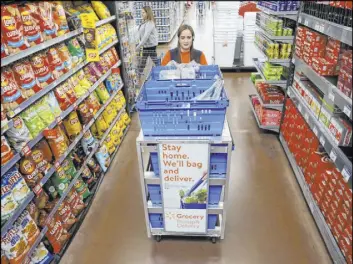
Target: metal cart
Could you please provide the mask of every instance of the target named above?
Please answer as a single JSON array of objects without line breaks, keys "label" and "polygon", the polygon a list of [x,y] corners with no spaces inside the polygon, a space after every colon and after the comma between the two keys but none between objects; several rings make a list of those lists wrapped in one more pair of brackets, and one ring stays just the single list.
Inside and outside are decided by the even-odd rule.
[{"label": "metal cart", "polygon": [[[144,208],[146,228],[148,237],[154,236],[157,241],[161,240],[162,236],[199,236],[211,238],[212,242],[216,244],[217,238],[224,239],[225,234],[226,214],[229,182],[230,174],[231,156],[233,148],[233,142],[227,121],[225,121],[222,135],[217,137],[195,137],[190,136],[178,137],[145,137],[141,131],[136,141],[137,147],[138,159],[141,187]],[[167,142],[185,144],[205,143],[209,144],[209,157],[215,153],[221,153],[226,154],[226,163],[224,167],[225,176],[221,177],[212,176],[211,168],[209,168],[210,175],[208,179],[208,187],[217,185],[222,187],[222,192],[220,197],[220,201],[218,205],[206,205],[207,215],[217,215],[217,221],[214,229],[208,229],[206,224],[206,233],[178,232],[170,232],[165,231],[165,225],[161,228],[152,228],[150,221],[149,214],[159,214],[164,215],[164,208],[163,203],[159,206],[153,205],[149,198],[148,189],[147,185],[152,184],[162,187],[162,179],[156,176],[151,169],[151,153],[158,153],[158,144]],[[162,223],[165,224],[165,219]],[[210,167],[210,160],[208,166]]]}]

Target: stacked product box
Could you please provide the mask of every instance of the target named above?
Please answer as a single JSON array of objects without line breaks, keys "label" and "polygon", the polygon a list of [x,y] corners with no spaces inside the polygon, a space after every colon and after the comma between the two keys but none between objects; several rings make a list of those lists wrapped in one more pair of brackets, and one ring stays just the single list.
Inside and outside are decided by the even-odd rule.
[{"label": "stacked product box", "polygon": [[274,36],[293,36],[293,28],[291,27],[284,26],[286,21],[275,16],[264,14],[266,13],[258,13],[257,15],[257,19],[260,26],[262,28],[271,35]]},{"label": "stacked product box", "polygon": [[264,65],[263,69],[263,73],[267,81],[275,80],[281,80],[281,77],[283,73],[283,66],[279,65],[272,64],[266,61],[263,65]]},{"label": "stacked product box", "polygon": [[292,49],[292,44],[286,43],[278,43],[271,40],[259,32],[257,31],[255,34],[255,43],[266,55],[269,59],[287,59],[290,57]]},{"label": "stacked product box", "polygon": [[279,126],[281,118],[281,111],[270,109],[268,109],[262,106],[257,96],[252,96],[251,99],[253,105],[260,124],[264,126]]},{"label": "stacked product box", "polygon": [[267,104],[283,104],[284,100],[284,94],[281,88],[271,85],[264,83],[257,83],[256,85],[259,95],[264,103]]},{"label": "stacked product box", "polygon": [[304,175],[305,181],[311,192],[314,199],[324,216],[326,223],[330,229],[348,263],[352,263],[352,191],[344,180],[343,176],[337,169],[335,165],[325,152],[321,150],[319,141],[315,135],[310,129],[292,101],[289,99],[286,104],[285,114],[281,128],[282,135],[287,143],[288,147]]},{"label": "stacked product box", "polygon": [[346,50],[342,55],[340,62],[340,67],[337,85],[338,89],[342,91],[345,95],[351,98],[352,98],[352,50]]}]

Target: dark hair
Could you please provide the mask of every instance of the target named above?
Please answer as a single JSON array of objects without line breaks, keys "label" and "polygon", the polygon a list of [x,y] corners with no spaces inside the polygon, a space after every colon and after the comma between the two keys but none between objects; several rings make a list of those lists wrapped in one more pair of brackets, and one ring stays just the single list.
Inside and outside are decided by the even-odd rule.
[{"label": "dark hair", "polygon": [[189,30],[191,32],[192,36],[192,42],[190,50],[194,49],[193,48],[193,43],[195,36],[194,30],[193,29],[190,25],[184,24],[182,24],[179,28],[177,33],[178,39],[178,47],[180,47],[179,41],[181,33],[185,30]]},{"label": "dark hair", "polygon": [[153,13],[153,12],[150,6],[145,6],[142,8],[147,14],[147,20],[151,21],[155,23],[155,19]]}]

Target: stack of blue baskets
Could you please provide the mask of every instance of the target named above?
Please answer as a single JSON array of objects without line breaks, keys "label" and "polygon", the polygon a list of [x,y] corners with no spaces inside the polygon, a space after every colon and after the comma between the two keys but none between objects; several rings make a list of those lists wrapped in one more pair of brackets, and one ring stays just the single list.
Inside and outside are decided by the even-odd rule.
[{"label": "stack of blue baskets", "polygon": [[[153,67],[150,75],[148,79],[144,84],[137,99],[136,107],[139,112],[139,117],[144,137],[145,136],[220,136],[223,130],[226,112],[229,102],[227,95],[223,86],[220,98],[213,100],[193,100],[193,98],[199,95],[212,86],[215,81],[215,76],[223,77],[218,66],[213,65],[211,66],[200,66],[195,79],[171,80],[160,80],[159,77],[160,70],[173,69],[161,66]],[[227,165],[227,154],[220,153],[218,154],[211,154],[210,161],[210,175],[220,178],[225,177]],[[148,191],[150,199],[154,205],[162,205],[161,189],[160,185],[148,185]],[[222,186],[209,186],[208,205],[215,205],[219,204],[221,194],[222,190]],[[163,214],[149,214],[150,221],[152,228],[163,228]],[[156,176],[159,177],[158,153],[151,153],[152,168]],[[208,229],[214,229],[217,221],[217,215],[208,215]]]}]

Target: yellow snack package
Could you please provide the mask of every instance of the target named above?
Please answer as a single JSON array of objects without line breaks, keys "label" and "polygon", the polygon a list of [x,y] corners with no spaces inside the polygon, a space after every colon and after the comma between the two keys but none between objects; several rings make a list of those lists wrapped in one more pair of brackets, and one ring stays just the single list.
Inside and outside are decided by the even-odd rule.
[{"label": "yellow snack package", "polygon": [[111,15],[107,7],[100,1],[91,1],[92,6],[94,10],[100,19],[104,19],[110,17]]},{"label": "yellow snack package", "polygon": [[103,104],[108,100],[110,96],[109,93],[106,88],[104,84],[105,83],[101,83],[96,89],[95,91],[101,103]]},{"label": "yellow snack package", "polygon": [[95,122],[97,130],[98,138],[101,138],[106,130],[109,128],[108,124],[107,124],[102,115],[100,115]]},{"label": "yellow snack package", "polygon": [[89,89],[93,84],[87,79],[83,70],[82,69],[76,73],[76,77],[77,77],[82,88],[86,91],[90,90]]},{"label": "yellow snack package", "polygon": [[115,147],[113,139],[111,135],[111,133],[109,134],[108,135],[104,141],[104,144],[107,146],[109,154],[111,154],[115,151],[116,147]]},{"label": "yellow snack package", "polygon": [[127,113],[125,111],[122,115],[122,117],[124,121],[125,125],[126,125],[130,124],[131,120]]},{"label": "yellow snack package", "polygon": [[78,98],[82,96],[86,93],[86,90],[81,86],[78,78],[77,75],[74,75],[69,78],[69,81],[71,85],[71,88],[72,86],[75,93],[77,98]]},{"label": "yellow snack package", "polygon": [[114,126],[111,131],[111,135],[114,145],[117,146],[119,145],[121,141],[119,136],[120,130],[115,126]]},{"label": "yellow snack package", "polygon": [[82,130],[82,126],[80,122],[76,111],[74,111],[69,114],[69,115],[64,121],[63,123],[66,131],[68,135],[70,140],[72,141],[79,135]]},{"label": "yellow snack package", "polygon": [[90,129],[90,130],[92,134],[95,138],[99,138],[98,133],[98,131],[95,123],[93,123]]},{"label": "yellow snack package", "polygon": [[115,109],[111,107],[107,106],[107,108],[103,111],[102,115],[104,119],[108,124],[109,125],[110,125],[116,116],[117,114]]}]

